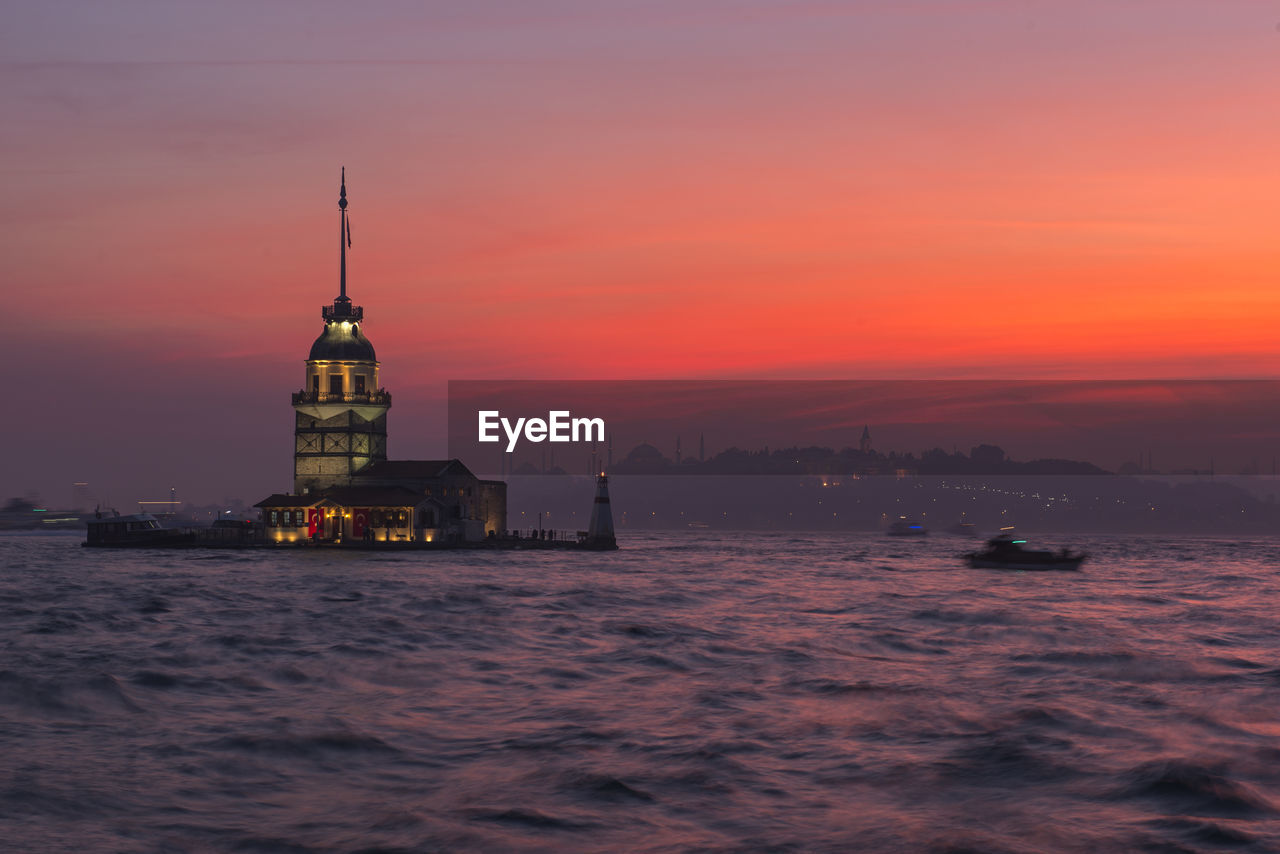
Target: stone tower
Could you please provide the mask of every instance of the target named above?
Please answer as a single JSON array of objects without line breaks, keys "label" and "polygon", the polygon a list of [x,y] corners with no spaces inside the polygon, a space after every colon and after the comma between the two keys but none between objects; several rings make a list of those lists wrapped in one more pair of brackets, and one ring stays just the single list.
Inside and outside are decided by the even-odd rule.
[{"label": "stone tower", "polygon": [[350,476],[373,461],[386,459],[386,418],[392,396],[379,386],[379,365],[372,344],[363,333],[363,308],[352,304],[346,293],[346,253],[350,243],[344,169],[340,190],[340,293],[331,306],[322,307],[324,329],[312,346],[307,360],[304,390],[293,394],[295,417],[294,493],[303,494],[350,483]]}]

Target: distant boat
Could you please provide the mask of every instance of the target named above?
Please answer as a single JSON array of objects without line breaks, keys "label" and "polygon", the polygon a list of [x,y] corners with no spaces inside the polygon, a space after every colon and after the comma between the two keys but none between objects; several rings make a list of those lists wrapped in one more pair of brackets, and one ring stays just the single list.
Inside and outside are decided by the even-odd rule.
[{"label": "distant boat", "polygon": [[1023,548],[1025,540],[1015,539],[1008,535],[1002,535],[989,541],[984,551],[970,553],[964,556],[970,567],[1025,571],[1041,571],[1048,570],[1077,571],[1088,556],[1083,553],[1073,553],[1066,549],[1056,552],[1045,550],[1031,550]]},{"label": "distant boat", "polygon": [[892,523],[885,533],[889,536],[907,537],[910,536],[925,536],[929,533],[922,523],[905,517],[901,517]]},{"label": "distant boat", "polygon": [[960,521],[951,526],[946,529],[947,533],[952,535],[966,537],[978,537],[978,532],[975,524],[970,522]]},{"label": "distant boat", "polygon": [[193,531],[163,528],[157,518],[146,513],[140,514],[101,516],[87,521],[88,530],[87,539],[82,545],[88,547],[167,547],[192,545],[196,540]]}]

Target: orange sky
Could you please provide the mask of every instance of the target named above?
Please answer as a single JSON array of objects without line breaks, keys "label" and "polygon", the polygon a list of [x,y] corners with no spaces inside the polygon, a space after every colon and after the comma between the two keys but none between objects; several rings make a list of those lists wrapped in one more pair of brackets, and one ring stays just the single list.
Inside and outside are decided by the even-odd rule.
[{"label": "orange sky", "polygon": [[[289,391],[301,383],[303,358],[336,287],[338,166],[347,166],[353,237],[349,279],[397,402],[391,426],[393,456],[443,452],[441,401],[448,378],[905,377],[1272,377],[1280,371],[1277,341],[1280,201],[1277,14],[1254,2],[876,2],[344,4],[157,4],[137,0],[97,4],[17,3],[0,35],[0,172],[6,201],[0,219],[11,342],[21,370],[14,382],[44,416],[4,427],[33,452],[6,464],[3,487],[58,495],[73,478],[118,483],[122,497],[182,478],[192,489],[248,497],[288,485]],[[46,422],[110,413],[95,424],[105,440],[129,443],[120,398],[160,390],[185,417],[164,472],[105,467]],[[193,444],[214,457],[196,465],[182,452]],[[269,409],[227,416],[237,399]],[[173,434],[173,420],[147,429]]]}]

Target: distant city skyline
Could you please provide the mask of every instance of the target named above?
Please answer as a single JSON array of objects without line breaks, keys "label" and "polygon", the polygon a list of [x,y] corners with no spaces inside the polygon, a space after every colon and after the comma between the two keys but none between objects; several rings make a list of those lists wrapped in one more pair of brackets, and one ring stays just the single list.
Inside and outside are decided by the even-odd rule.
[{"label": "distant city skyline", "polygon": [[[624,460],[637,445],[647,444],[674,461],[682,436],[696,441],[701,456],[713,457],[730,448],[757,454],[766,448],[826,448],[838,454],[847,448],[918,458],[936,449],[949,456],[982,445],[1000,446],[1009,458],[1025,462],[1048,459],[1087,462],[1103,470],[1128,473],[1154,470],[1167,473],[1269,474],[1280,451],[1280,381],[1276,380],[879,380],[596,380],[590,381],[480,380],[450,382],[450,455],[473,461],[472,466],[490,473],[513,472],[528,464],[540,471],[558,464],[569,473],[583,474],[593,453],[600,468]],[[510,455],[502,444],[477,442],[477,412],[499,410],[515,417],[561,411],[602,417],[610,442],[522,444]],[[856,469],[866,461],[852,458],[841,463]]]}]

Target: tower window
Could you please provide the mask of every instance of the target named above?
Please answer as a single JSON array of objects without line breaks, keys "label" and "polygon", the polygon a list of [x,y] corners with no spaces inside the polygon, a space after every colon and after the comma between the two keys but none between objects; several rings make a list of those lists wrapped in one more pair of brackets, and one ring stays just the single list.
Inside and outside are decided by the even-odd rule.
[{"label": "tower window", "polygon": [[312,392],[318,394],[319,390],[320,379],[318,374],[312,376]]},{"label": "tower window", "polygon": [[365,394],[365,375],[360,374],[355,376],[355,388],[354,390],[356,394]]},{"label": "tower window", "polygon": [[343,392],[343,377],[339,374],[330,375],[329,382],[329,393],[333,395],[341,395]]}]

